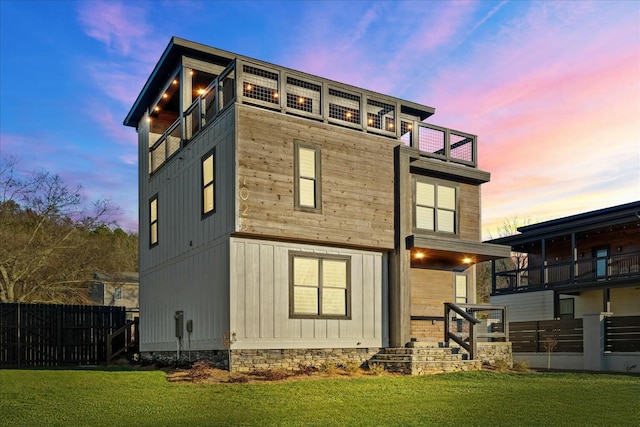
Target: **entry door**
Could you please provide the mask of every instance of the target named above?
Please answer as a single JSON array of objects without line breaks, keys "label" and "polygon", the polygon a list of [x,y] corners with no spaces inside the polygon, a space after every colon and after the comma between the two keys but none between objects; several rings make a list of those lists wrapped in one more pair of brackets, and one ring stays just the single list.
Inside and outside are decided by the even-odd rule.
[{"label": "entry door", "polygon": [[596,248],[594,251],[594,255],[596,259],[595,266],[595,271],[597,279],[606,278],[607,274],[607,263],[609,252],[608,248]]}]

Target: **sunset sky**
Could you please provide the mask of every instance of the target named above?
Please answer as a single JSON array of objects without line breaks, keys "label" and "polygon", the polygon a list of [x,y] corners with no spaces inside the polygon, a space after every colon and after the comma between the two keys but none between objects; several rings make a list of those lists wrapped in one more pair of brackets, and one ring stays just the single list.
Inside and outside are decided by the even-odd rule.
[{"label": "sunset sky", "polygon": [[137,231],[137,137],[134,129],[121,124],[172,35],[437,108],[427,122],[478,135],[480,168],[491,173],[491,182],[482,187],[483,236],[488,237],[505,218],[529,218],[534,222],[640,200],[640,1],[525,2],[521,1],[308,2],[108,1],[0,1],[0,156],[18,158],[20,174],[42,169],[59,174],[68,184],[81,184],[88,199],[108,198],[122,210],[118,225],[129,231]]}]

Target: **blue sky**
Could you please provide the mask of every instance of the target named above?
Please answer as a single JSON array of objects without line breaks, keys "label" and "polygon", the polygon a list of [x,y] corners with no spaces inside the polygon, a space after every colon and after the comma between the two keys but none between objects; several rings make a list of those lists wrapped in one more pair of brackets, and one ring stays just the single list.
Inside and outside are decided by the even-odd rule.
[{"label": "blue sky", "polygon": [[640,199],[640,1],[526,2],[522,1],[482,2],[337,2],[88,1],[1,1],[0,6],[0,155],[17,157],[20,174],[42,169],[61,175],[68,184],[81,184],[88,199],[108,198],[122,210],[117,222],[128,231],[137,229],[137,155],[135,130],[121,123],[172,35],[434,107],[437,113],[428,122],[479,135],[479,167],[492,173],[491,182],[483,186],[483,233],[493,232],[505,218],[528,217],[536,222]]}]

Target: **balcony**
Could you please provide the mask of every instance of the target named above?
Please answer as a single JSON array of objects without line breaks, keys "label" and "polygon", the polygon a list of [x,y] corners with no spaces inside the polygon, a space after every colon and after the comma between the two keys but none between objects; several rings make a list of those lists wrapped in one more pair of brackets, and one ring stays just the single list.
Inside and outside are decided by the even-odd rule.
[{"label": "balcony", "polygon": [[626,284],[630,282],[640,280],[640,252],[627,254],[579,260],[573,262],[549,264],[538,267],[531,267],[507,271],[495,272],[492,293],[499,294],[550,289],[555,290],[584,289],[611,286],[618,284]]},{"label": "balcony", "polygon": [[[428,124],[421,121],[433,113],[433,109],[300,73],[259,65],[236,59],[231,62],[177,119],[169,121],[167,127],[158,132],[159,136],[151,142],[149,150],[150,174],[154,173],[220,115],[232,103],[237,102],[292,115],[395,139],[405,146],[415,149],[421,157],[431,158],[477,168],[477,136]],[[180,82],[174,80],[175,87],[181,87]]]}]

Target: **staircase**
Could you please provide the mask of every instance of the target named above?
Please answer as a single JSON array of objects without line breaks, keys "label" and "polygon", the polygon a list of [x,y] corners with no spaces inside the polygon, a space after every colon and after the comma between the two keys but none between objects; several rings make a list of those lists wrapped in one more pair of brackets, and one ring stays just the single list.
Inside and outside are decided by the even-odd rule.
[{"label": "staircase", "polygon": [[482,364],[480,360],[468,360],[468,354],[461,352],[459,347],[448,347],[443,343],[432,341],[411,341],[403,348],[389,348],[383,349],[368,362],[371,364],[382,364],[387,371],[413,375],[426,375],[436,373],[464,371],[481,370]]}]

